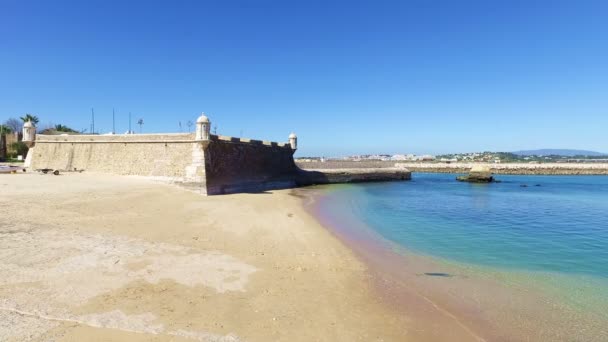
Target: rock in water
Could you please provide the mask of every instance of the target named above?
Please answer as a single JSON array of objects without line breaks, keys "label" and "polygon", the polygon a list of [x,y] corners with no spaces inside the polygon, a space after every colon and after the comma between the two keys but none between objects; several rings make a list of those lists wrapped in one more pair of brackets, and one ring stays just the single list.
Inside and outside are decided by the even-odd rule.
[{"label": "rock in water", "polygon": [[485,165],[476,165],[472,167],[467,176],[461,176],[457,177],[458,182],[459,181],[471,182],[476,183],[489,183],[494,181],[491,171],[489,166]]}]

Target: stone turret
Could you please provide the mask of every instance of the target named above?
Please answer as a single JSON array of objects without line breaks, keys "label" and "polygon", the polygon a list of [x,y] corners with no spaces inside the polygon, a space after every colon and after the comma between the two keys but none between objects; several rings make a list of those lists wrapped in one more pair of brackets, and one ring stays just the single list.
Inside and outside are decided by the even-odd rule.
[{"label": "stone turret", "polygon": [[204,141],[208,141],[210,138],[210,129],[211,123],[208,117],[203,113],[202,113],[200,117],[197,119],[196,126],[196,140]]},{"label": "stone turret", "polygon": [[295,150],[297,149],[297,137],[295,133],[291,133],[289,136],[289,144],[290,144],[292,149]]},{"label": "stone turret", "polygon": [[22,132],[23,134],[23,140],[22,140],[28,147],[32,147],[34,145],[36,137],[36,129],[35,125],[30,121],[32,120],[28,120],[28,121],[24,123]]}]

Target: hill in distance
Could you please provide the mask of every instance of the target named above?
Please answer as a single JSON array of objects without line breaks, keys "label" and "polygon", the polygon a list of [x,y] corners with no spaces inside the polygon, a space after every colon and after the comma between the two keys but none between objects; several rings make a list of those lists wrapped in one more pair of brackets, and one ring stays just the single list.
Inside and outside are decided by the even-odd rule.
[{"label": "hill in distance", "polygon": [[556,155],[563,156],[604,156],[608,154],[594,151],[581,150],[567,149],[538,149],[536,150],[526,150],[511,152],[514,154],[521,156],[529,156],[533,155],[542,156]]}]

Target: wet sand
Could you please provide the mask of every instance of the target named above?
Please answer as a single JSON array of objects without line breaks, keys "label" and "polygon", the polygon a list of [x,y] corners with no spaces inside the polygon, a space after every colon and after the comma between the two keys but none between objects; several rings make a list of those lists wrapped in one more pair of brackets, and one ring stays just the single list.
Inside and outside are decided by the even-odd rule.
[{"label": "wet sand", "polygon": [[324,210],[324,200],[336,200],[326,196],[332,187],[321,186],[299,191],[308,193],[309,201],[306,207],[333,233],[356,253],[357,257],[365,262],[374,281],[374,288],[381,299],[395,310],[411,318],[409,336],[411,340],[453,341],[464,337],[463,332],[469,333],[469,341],[608,341],[608,317],[600,306],[599,310],[582,310],[567,304],[563,297],[556,296],[548,290],[547,283],[557,283],[567,279],[555,274],[536,272],[515,272],[499,271],[483,267],[453,262],[411,252],[384,239],[356,218],[348,204],[344,205],[342,211],[336,213]]}]

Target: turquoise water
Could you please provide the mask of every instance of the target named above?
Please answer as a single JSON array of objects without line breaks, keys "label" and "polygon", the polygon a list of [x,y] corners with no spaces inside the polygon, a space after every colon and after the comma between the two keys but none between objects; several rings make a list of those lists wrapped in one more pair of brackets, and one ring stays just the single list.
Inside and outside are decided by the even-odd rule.
[{"label": "turquoise water", "polygon": [[490,184],[472,184],[456,182],[453,174],[414,174],[412,182],[366,184],[338,187],[329,193],[324,205],[329,207],[347,202],[355,216],[386,239],[413,251],[459,262],[488,266],[499,269],[552,272],[556,273],[608,278],[608,176],[497,176],[503,182]]}]

